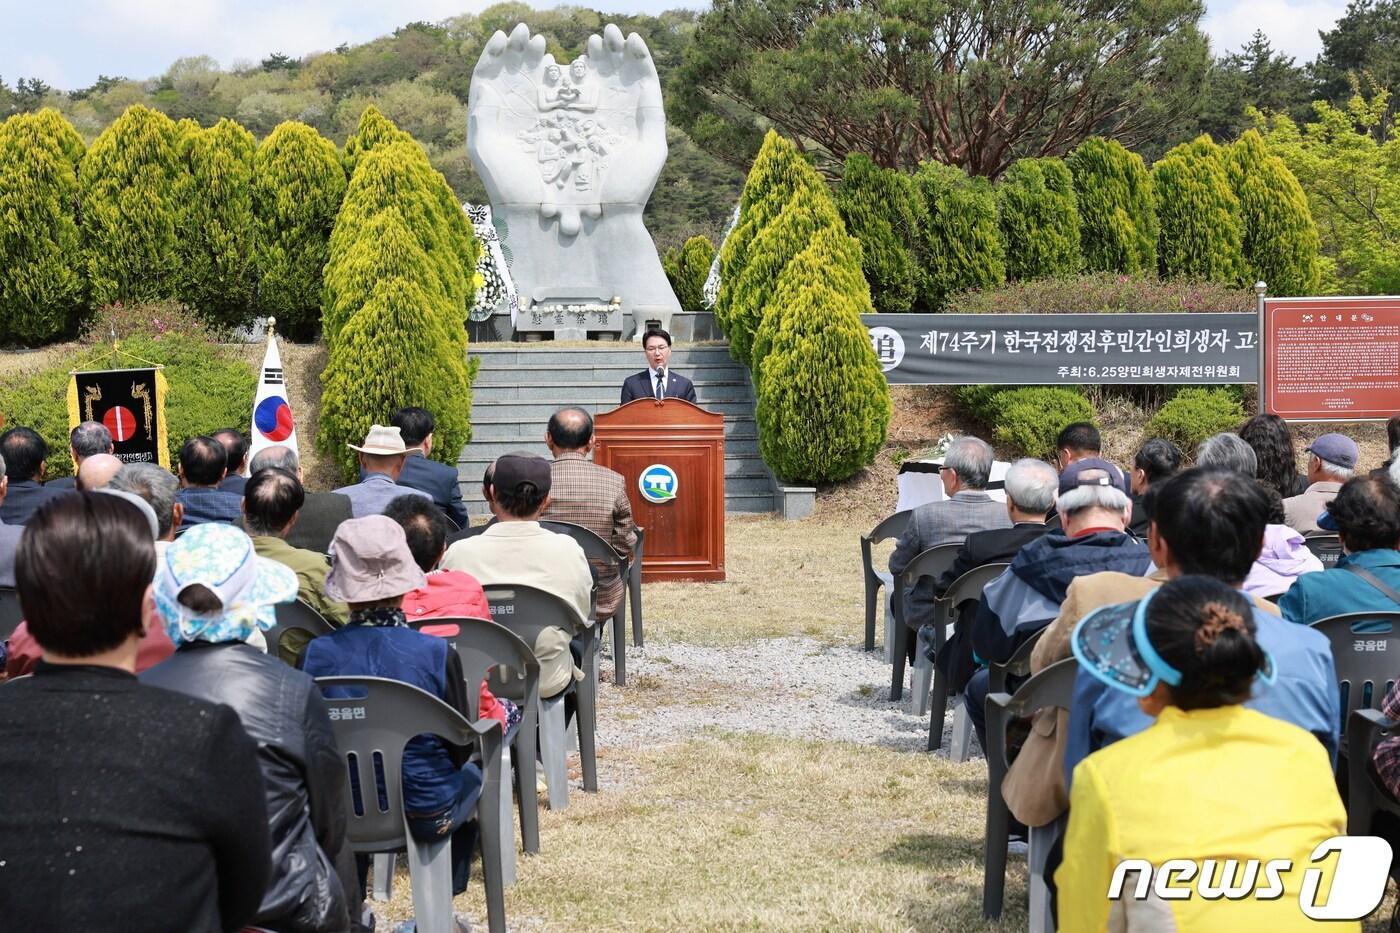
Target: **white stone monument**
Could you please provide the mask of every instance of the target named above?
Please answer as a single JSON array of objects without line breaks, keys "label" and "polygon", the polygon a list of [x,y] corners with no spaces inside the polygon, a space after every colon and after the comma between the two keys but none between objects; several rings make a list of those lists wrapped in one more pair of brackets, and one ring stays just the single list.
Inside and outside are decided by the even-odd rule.
[{"label": "white stone monument", "polygon": [[519,23],[508,36],[498,31],[487,43],[474,70],[468,104],[468,151],[503,229],[520,304],[516,325],[520,331],[552,331],[560,336],[639,329],[650,319],[669,327],[670,316],[680,309],[643,220],[643,211],[667,156],[660,82],[647,46],[635,33],[625,39],[615,24],[588,39],[586,54],[563,66],[545,52],[545,39]]}]

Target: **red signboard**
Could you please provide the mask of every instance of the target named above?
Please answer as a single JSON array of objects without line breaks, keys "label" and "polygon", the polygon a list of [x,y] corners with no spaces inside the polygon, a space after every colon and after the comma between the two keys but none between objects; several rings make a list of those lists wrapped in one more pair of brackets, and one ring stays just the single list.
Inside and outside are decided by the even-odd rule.
[{"label": "red signboard", "polygon": [[1335,298],[1265,299],[1263,327],[1265,356],[1263,370],[1265,411],[1293,421],[1329,421],[1359,419],[1384,419],[1400,410],[1400,297],[1360,298]]}]

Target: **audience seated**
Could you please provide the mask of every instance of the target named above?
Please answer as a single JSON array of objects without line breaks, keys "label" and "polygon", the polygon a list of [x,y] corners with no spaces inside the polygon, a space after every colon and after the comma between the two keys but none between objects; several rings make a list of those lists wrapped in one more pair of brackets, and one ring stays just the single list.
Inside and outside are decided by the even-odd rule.
[{"label": "audience seated", "polygon": [[0,434],[0,456],[7,462],[8,491],[0,508],[0,521],[13,526],[22,526],[41,505],[65,493],[65,489],[46,487],[42,483],[48,452],[47,444],[38,433],[27,427],[14,427]]},{"label": "audience seated", "polygon": [[[1233,471],[1196,468],[1163,483],[1155,497],[1149,543],[1154,562],[1168,579],[1188,574],[1212,577],[1239,588],[1258,554],[1268,516],[1268,498],[1259,484]],[[1274,616],[1267,604],[1255,601],[1254,616],[1259,643],[1274,659],[1278,673],[1275,683],[1258,689],[1245,705],[1308,730],[1335,758],[1340,724],[1339,697],[1330,644],[1321,633]],[[1111,689],[1083,670],[1076,679],[1064,764],[1066,775],[1089,753],[1145,729],[1151,723],[1131,697]]]},{"label": "audience seated", "polygon": [[359,917],[360,910],[351,904],[359,891],[353,856],[345,842],[346,788],[344,766],[336,747],[325,705],[312,677],[244,643],[256,627],[267,631],[277,623],[273,604],[293,601],[298,592],[298,577],[280,563],[257,556],[247,535],[230,525],[207,523],[193,528],[172,546],[158,573],[154,596],[165,631],[178,648],[174,656],[141,675],[141,682],[233,708],[258,749],[272,846],[271,876],[253,923],[270,929],[312,933],[334,933],[348,929],[351,916]]},{"label": "audience seated", "polygon": [[138,462],[124,465],[109,484],[108,488],[134,494],[142,498],[152,508],[157,520],[157,538],[155,544],[158,563],[163,559],[165,551],[175,539],[181,529],[183,518],[183,505],[177,501],[179,482],[171,473],[155,464]]},{"label": "audience seated", "polygon": [[[1151,521],[1147,540],[1156,568],[1149,576],[1117,572],[1093,573],[1071,581],[1058,613],[1032,651],[1031,668],[1033,674],[1071,656],[1070,635],[1077,623],[1089,613],[1103,607],[1142,598],[1168,580],[1188,573],[1213,577],[1238,588],[1258,553],[1267,514],[1267,501],[1262,487],[1232,469],[1199,467],[1178,474],[1151,488],[1143,499]],[[1030,825],[1045,825],[1061,815],[1068,804],[1066,759],[1071,716],[1063,710],[1043,710],[1036,714],[1033,726],[1003,785],[1003,794],[1014,816]],[[1108,736],[1119,737],[1146,724],[1130,701],[1110,692],[1087,698],[1102,703],[1102,712],[1082,716],[1080,723],[1095,722],[1095,743]],[[1277,607],[1260,598],[1255,598],[1256,619],[1268,641],[1292,666],[1310,670],[1315,658],[1288,647],[1295,629],[1279,620]],[[1330,672],[1331,663],[1325,640],[1303,638],[1310,651],[1322,653]],[[1320,695],[1327,690],[1320,673],[1312,683]],[[1098,685],[1096,681],[1080,679],[1085,689]],[[1126,717],[1126,724],[1115,724],[1114,716]]]},{"label": "audience seated", "polygon": [[[1400,610],[1400,502],[1400,489],[1387,476],[1369,475],[1348,479],[1328,507],[1323,530],[1334,529],[1340,538],[1345,553],[1331,570],[1298,578],[1279,601],[1280,611],[1291,621],[1308,625],[1327,617],[1356,612]],[[1385,630],[1386,623],[1360,623],[1352,627],[1357,632]]]},{"label": "audience seated", "polygon": [[[331,570],[325,586],[328,597],[349,604],[349,624],[310,641],[302,656],[302,668],[314,677],[349,675],[382,677],[409,683],[438,697],[466,716],[468,712],[463,671],[458,657],[445,640],[410,629],[401,605],[406,594],[426,586],[426,579],[410,553],[402,526],[384,515],[373,515],[346,521],[337,531],[331,549]],[[467,760],[465,751],[434,736],[420,734],[407,744],[403,759],[403,794],[406,824],[415,839],[432,842],[450,834],[454,893],[465,891],[477,826],[471,815],[483,788],[480,769]],[[361,858],[361,900],[368,860]]]},{"label": "audience seated", "polygon": [[1297,469],[1296,455],[1291,432],[1286,422],[1276,414],[1260,414],[1248,419],[1237,433],[1255,451],[1257,467],[1256,475],[1259,481],[1276,490],[1283,499],[1302,494],[1307,489],[1308,481]]},{"label": "audience seated", "polygon": [[241,495],[218,488],[225,476],[227,454],[221,442],[207,436],[197,436],[186,441],[179,452],[179,468],[180,488],[175,497],[183,507],[183,529],[207,522],[236,523],[241,520]]},{"label": "audience seated", "polygon": [[[1056,874],[1059,930],[1286,930],[1299,928],[1303,874],[1320,842],[1346,832],[1346,818],[1326,753],[1302,729],[1241,705],[1276,676],[1278,661],[1257,636],[1256,615],[1243,595],[1215,579],[1188,576],[1173,580],[1139,603],[1101,609],[1081,622],[1074,634],[1074,651],[1081,664],[1081,677],[1091,677],[1140,708],[1151,724],[1138,733],[1081,761],[1075,769],[1063,860]],[[1114,902],[1105,896],[1120,860],[1143,859],[1157,869],[1170,859],[1218,859],[1228,855],[1231,860],[1291,858],[1293,867],[1281,873],[1283,897],[1238,899],[1124,897]],[[1140,878],[1133,872],[1126,890],[1135,888]]]},{"label": "audience seated", "polygon": [[[553,414],[547,426],[546,443],[553,457],[549,504],[542,516],[542,520],[568,522],[587,528],[609,543],[621,556],[630,556],[637,539],[625,481],[621,474],[592,462],[589,457],[594,445],[592,417],[581,408],[566,408]],[[597,581],[596,618],[603,620],[613,617],[626,592],[615,562],[595,562],[593,568]]]},{"label": "audience seated", "polygon": [[44,656],[33,676],[0,686],[0,863],[0,915],[7,930],[232,931],[252,920],[261,902],[272,865],[265,798],[256,747],[230,708],[139,683],[133,673],[142,633],[156,622],[150,587],[157,564],[146,520],[133,505],[115,496],[67,491],[35,510],[20,545],[16,571],[20,601]]},{"label": "audience seated", "polygon": [[269,468],[281,468],[293,474],[303,485],[305,499],[296,523],[285,539],[289,545],[323,554],[328,552],[331,540],[338,525],[353,516],[351,500],[346,496],[331,492],[316,492],[305,489],[305,481],[297,453],[285,445],[273,445],[260,450],[250,461],[250,475]]},{"label": "audience seated", "polygon": [[407,449],[397,427],[373,425],[362,445],[346,444],[351,449],[357,451],[362,478],[360,483],[338,488],[335,492],[346,496],[351,500],[353,516],[357,518],[382,514],[389,502],[401,495],[414,495],[431,498],[427,493],[397,483],[405,467]]},{"label": "audience seated", "polygon": [[[1400,802],[1400,734],[1392,734],[1379,742],[1374,750],[1371,761],[1371,770],[1372,776],[1393,801]],[[1387,692],[1381,708],[1382,715],[1393,721],[1400,720],[1400,681],[1391,686]],[[1396,912],[1400,912],[1399,904]]]},{"label": "audience seated", "polygon": [[1283,501],[1274,486],[1261,482],[1261,486],[1269,498],[1270,508],[1269,523],[1266,527],[1261,551],[1245,580],[1242,588],[1249,595],[1263,598],[1276,597],[1286,592],[1300,575],[1323,571],[1321,560],[1307,548],[1305,537],[1284,523],[1285,515]]},{"label": "audience seated", "polygon": [[[993,449],[978,437],[963,436],[951,441],[939,473],[947,498],[919,506],[912,511],[905,531],[901,535],[889,560],[889,571],[897,578],[920,553],[937,545],[962,542],[969,534],[980,531],[1011,528],[1012,521],[1004,504],[991,498],[986,489],[993,461]],[[904,618],[906,626],[915,631],[933,621],[936,609],[934,579],[925,577],[904,591]],[[915,639],[910,637],[911,657]]]},{"label": "audience seated", "polygon": [[[11,588],[15,587],[14,570],[15,559],[24,526],[7,524],[0,518],[0,587]],[[4,458],[0,455],[0,508],[2,508],[8,492],[8,481]]]},{"label": "audience seated", "polygon": [[75,475],[56,478],[45,483],[47,487],[63,490],[70,490],[76,488],[76,474],[85,459],[96,454],[114,454],[114,444],[111,434],[104,425],[93,421],[84,421],[71,430],[69,451],[74,467]]},{"label": "audience seated", "polygon": [[1318,526],[1317,519],[1324,512],[1343,484],[1354,475],[1360,452],[1355,442],[1342,434],[1325,434],[1318,437],[1306,450],[1310,453],[1307,475],[1309,484],[1304,493],[1284,499],[1286,524],[1306,536],[1330,533]]},{"label": "audience seated", "polygon": [[[551,487],[551,464],[542,458],[524,453],[511,453],[497,458],[492,484],[487,490],[487,501],[497,521],[479,535],[451,544],[441,562],[442,569],[465,571],[485,586],[496,584],[528,585],[555,594],[574,609],[577,626],[591,625],[590,611],[592,579],[582,548],[570,537],[553,533],[539,526],[539,518],[548,506]],[[571,634],[559,628],[542,632],[533,648],[541,667],[539,692],[542,699],[556,696],[584,675],[576,663],[581,654],[580,644],[571,644]]]},{"label": "audience seated", "polygon": [[1210,436],[1198,445],[1195,458],[1197,467],[1226,469],[1251,478],[1256,478],[1258,468],[1256,455],[1253,449],[1238,435],[1226,432]]},{"label": "audience seated", "polygon": [[221,428],[210,435],[224,447],[226,454],[226,473],[219,485],[220,489],[242,496],[247,479],[244,474],[247,468],[247,457],[250,447],[249,439],[241,432],[234,428]]},{"label": "audience seated", "polygon": [[1400,484],[1400,414],[1395,414],[1388,419],[1386,424],[1387,436],[1387,449],[1391,452],[1387,461],[1377,472],[1385,471],[1395,483]]},{"label": "audience seated", "polygon": [[[940,599],[958,578],[965,573],[983,565],[1010,562],[1023,546],[1047,533],[1046,516],[1054,504],[1058,489],[1058,477],[1054,468],[1045,462],[1029,458],[1016,461],[1005,476],[1006,508],[1012,527],[973,532],[968,535],[949,570],[934,582],[934,595]],[[968,629],[975,616],[977,603],[969,600],[962,608],[957,626],[934,663],[949,677],[951,690],[961,692],[976,669]]]},{"label": "audience seated", "polygon": [[245,526],[258,556],[273,560],[293,571],[298,579],[298,597],[334,625],[344,625],[348,618],[348,609],[344,604],[328,598],[323,590],[330,564],[325,554],[292,546],[285,540],[297,523],[306,496],[300,480],[293,474],[280,468],[266,468],[253,475],[246,484],[242,505]]},{"label": "audience seated", "polygon": [[74,488],[90,491],[95,491],[107,487],[113,478],[123,467],[122,461],[111,454],[95,454],[86,458],[78,468]]},{"label": "audience seated", "polygon": [[1061,472],[1077,461],[1085,459],[1100,459],[1102,450],[1101,434],[1095,426],[1087,422],[1074,422],[1061,429],[1056,439],[1056,464]]},{"label": "audience seated", "polygon": [[[1132,509],[1121,470],[1108,461],[1093,458],[1076,460],[1060,474],[1057,507],[1065,530],[1038,538],[1022,548],[1004,574],[985,588],[971,632],[973,650],[982,663],[1005,663],[1021,645],[1056,618],[1069,586],[1079,576],[1112,570],[1139,576],[1147,571],[1150,559],[1147,548],[1124,530]],[[964,691],[964,703],[985,749],[985,703],[989,673],[984,669],[973,676]]]},{"label": "audience seated", "polygon": [[435,422],[431,413],[421,407],[403,407],[391,413],[390,425],[398,427],[407,452],[403,470],[397,481],[399,485],[426,493],[456,528],[466,528],[470,521],[462,499],[458,472],[455,466],[429,459],[433,450]]},{"label": "audience seated", "polygon": [[1142,501],[1149,489],[1178,472],[1181,467],[1182,453],[1171,441],[1160,438],[1152,438],[1143,443],[1135,455],[1133,469],[1130,475],[1130,491],[1133,501],[1133,509],[1127,530],[1140,539],[1145,539],[1148,529],[1149,517]]},{"label": "audience seated", "polygon": [[[400,496],[389,504],[385,514],[403,528],[409,549],[417,565],[426,574],[426,585],[405,595],[402,606],[406,619],[411,622],[436,618],[460,618],[491,619],[490,607],[480,583],[468,573],[456,570],[435,569],[446,550],[447,520],[435,504],[416,496]],[[482,717],[498,718],[505,730],[512,729],[521,718],[520,710],[510,700],[498,700],[483,681],[480,686],[479,702]]]}]

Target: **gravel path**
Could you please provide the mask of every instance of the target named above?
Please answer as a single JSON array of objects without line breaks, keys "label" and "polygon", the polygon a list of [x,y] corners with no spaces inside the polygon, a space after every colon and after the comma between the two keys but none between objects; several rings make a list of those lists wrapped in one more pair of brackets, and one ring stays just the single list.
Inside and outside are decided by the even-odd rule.
[{"label": "gravel path", "polygon": [[[928,717],[911,715],[907,688],[902,703],[888,700],[890,670],[879,652],[867,653],[855,646],[832,646],[804,637],[786,637],[727,647],[704,647],[678,643],[649,644],[645,649],[627,649],[628,683],[622,689],[604,681],[599,706],[598,742],[601,748],[639,748],[685,740],[701,729],[712,727],[739,732],[757,732],[807,739],[845,741],[922,752],[927,742]],[[945,723],[944,756],[952,717],[951,707]],[[610,676],[611,661],[603,659],[604,677]]]}]

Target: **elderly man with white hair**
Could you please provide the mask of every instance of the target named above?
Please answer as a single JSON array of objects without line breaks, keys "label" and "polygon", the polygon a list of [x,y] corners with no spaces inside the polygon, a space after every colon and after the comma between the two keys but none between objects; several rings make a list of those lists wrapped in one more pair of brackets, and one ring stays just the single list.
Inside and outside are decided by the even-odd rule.
[{"label": "elderly man with white hair", "polygon": [[[1125,531],[1132,509],[1120,468],[1096,457],[1073,462],[1059,477],[1057,510],[1062,520],[1062,530],[1047,534],[1022,547],[1004,574],[986,587],[970,632],[975,655],[984,663],[1005,663],[1019,647],[1057,617],[1071,581],[1083,575],[1113,570],[1141,577],[1149,569],[1150,557],[1146,546]],[[972,677],[963,692],[968,714],[985,749],[985,701],[989,678],[985,668]]]}]

